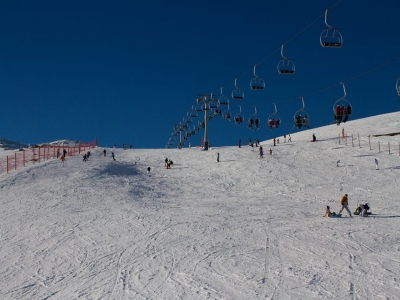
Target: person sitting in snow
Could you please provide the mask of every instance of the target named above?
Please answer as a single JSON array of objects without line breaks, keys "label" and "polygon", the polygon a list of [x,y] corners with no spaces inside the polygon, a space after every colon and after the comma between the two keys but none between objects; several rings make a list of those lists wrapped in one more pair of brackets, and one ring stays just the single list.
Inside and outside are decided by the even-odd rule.
[{"label": "person sitting in snow", "polygon": [[328,206],[326,206],[325,214],[324,217],[327,217],[336,216],[336,213],[335,212],[331,212],[330,209],[330,207]]}]

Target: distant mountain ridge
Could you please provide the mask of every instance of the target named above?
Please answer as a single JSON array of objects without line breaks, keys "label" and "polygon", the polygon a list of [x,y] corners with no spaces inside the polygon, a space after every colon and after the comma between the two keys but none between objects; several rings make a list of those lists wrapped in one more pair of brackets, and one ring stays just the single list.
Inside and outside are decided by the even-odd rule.
[{"label": "distant mountain ridge", "polygon": [[63,139],[64,140],[59,140],[47,143],[33,144],[26,144],[14,141],[4,138],[0,137],[0,149],[9,150],[15,150],[23,148],[27,148],[37,146],[57,145],[68,146],[72,146],[79,145],[80,142],[78,141]]},{"label": "distant mountain ridge", "polygon": [[28,146],[29,145],[25,144],[14,141],[0,137],[0,148],[2,148],[5,150],[13,150],[23,148],[27,148]]}]

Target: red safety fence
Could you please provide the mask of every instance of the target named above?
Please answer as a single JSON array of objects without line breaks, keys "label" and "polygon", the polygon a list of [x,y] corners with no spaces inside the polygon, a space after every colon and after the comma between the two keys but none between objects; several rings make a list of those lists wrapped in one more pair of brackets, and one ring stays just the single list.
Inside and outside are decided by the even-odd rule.
[{"label": "red safety fence", "polygon": [[24,167],[28,164],[33,164],[43,162],[43,161],[56,158],[59,159],[63,156],[65,150],[66,156],[72,156],[80,154],[82,152],[86,152],[87,150],[98,146],[98,142],[97,138],[91,142],[87,143],[80,143],[73,146],[53,145],[38,146],[33,148],[16,152],[12,155],[7,156],[0,159],[0,174],[4,173],[8,173],[13,170],[17,170],[19,168]]}]

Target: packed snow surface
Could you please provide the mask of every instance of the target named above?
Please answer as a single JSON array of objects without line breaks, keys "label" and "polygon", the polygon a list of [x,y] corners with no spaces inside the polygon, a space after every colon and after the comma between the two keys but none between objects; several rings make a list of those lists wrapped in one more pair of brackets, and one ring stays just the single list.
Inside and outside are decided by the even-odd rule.
[{"label": "packed snow surface", "polygon": [[[107,157],[103,156],[103,148],[93,149],[88,162],[82,162],[82,156],[68,157],[63,168],[57,160],[33,164],[8,174],[0,174],[0,299],[139,299],[374,299],[400,299],[400,191],[399,187],[400,163],[399,150],[400,112],[290,134],[293,141],[285,143],[283,136],[275,147],[271,140],[263,141],[264,157],[260,159],[257,148],[230,146],[203,151],[199,148],[171,149],[107,149]],[[346,192],[349,196],[349,206],[352,214],[358,203],[370,203],[371,217],[350,216],[343,210],[343,218],[323,218],[326,205],[336,212],[340,209],[339,199]],[[166,156],[174,162],[170,170],[163,167]],[[379,170],[375,170],[375,157],[379,162]],[[346,138],[339,140],[344,127]],[[314,132],[318,142],[310,142]],[[110,157],[111,151],[115,153],[116,162]],[[146,176],[149,165],[152,173]],[[220,153],[220,162],[215,161]]]}]

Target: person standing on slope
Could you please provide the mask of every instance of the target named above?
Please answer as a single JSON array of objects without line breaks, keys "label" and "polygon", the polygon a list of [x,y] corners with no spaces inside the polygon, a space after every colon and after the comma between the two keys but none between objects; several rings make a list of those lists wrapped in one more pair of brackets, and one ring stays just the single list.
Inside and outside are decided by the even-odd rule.
[{"label": "person standing on slope", "polygon": [[345,195],[341,197],[340,202],[340,203],[342,206],[342,207],[339,212],[338,214],[341,214],[344,208],[345,209],[346,209],[350,216],[351,217],[352,217],[351,213],[348,207],[348,196],[346,193]]},{"label": "person standing on slope", "polygon": [[217,162],[219,162],[219,159],[220,155],[218,151],[217,156]]},{"label": "person standing on slope", "polygon": [[376,170],[379,170],[378,161],[375,157],[375,160]]}]

